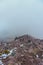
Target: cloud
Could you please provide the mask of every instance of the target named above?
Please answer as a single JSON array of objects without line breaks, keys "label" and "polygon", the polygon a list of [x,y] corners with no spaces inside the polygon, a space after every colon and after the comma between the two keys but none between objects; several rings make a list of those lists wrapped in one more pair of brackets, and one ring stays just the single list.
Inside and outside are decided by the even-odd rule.
[{"label": "cloud", "polygon": [[43,4],[38,0],[4,0],[0,2],[0,8],[4,9],[2,8],[6,9],[11,8],[9,9],[14,8],[25,8],[28,7],[26,8],[30,7],[29,8],[33,7],[37,8],[35,7],[39,8],[38,7],[42,8]]},{"label": "cloud", "polygon": [[[33,35],[35,35],[40,37],[40,36],[43,36],[41,35],[43,33],[42,28],[43,27],[43,3],[41,2],[41,0],[2,0],[2,1],[0,1],[0,36],[4,37],[3,36],[7,36],[7,34],[9,35],[9,34],[11,34],[11,33],[14,34],[15,31],[15,36],[17,34],[19,35],[19,34],[29,33]],[[10,32],[12,32],[10,33]],[[41,31],[41,32],[40,31]],[[41,32],[42,32],[42,33]],[[6,33],[6,34],[5,33]],[[38,34],[39,33],[39,34]]]}]

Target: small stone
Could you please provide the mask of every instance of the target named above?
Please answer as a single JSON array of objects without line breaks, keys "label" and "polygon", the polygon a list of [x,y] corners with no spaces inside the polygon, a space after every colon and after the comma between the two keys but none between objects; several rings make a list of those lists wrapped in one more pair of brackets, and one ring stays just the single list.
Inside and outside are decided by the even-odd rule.
[{"label": "small stone", "polygon": [[23,57],[25,55],[22,54],[21,56]]},{"label": "small stone", "polygon": [[18,63],[15,63],[15,65],[18,65]]},{"label": "small stone", "polygon": [[40,56],[36,55],[37,58],[40,58],[38,57]]},{"label": "small stone", "polygon": [[21,44],[20,47],[23,47],[23,44]]}]

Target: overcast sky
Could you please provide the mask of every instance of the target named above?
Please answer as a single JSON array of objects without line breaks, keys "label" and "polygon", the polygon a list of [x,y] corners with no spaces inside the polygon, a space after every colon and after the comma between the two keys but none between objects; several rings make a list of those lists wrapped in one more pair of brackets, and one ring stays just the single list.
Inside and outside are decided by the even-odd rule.
[{"label": "overcast sky", "polygon": [[28,34],[38,38],[43,38],[43,0],[0,0],[0,38],[13,37],[25,34]]}]

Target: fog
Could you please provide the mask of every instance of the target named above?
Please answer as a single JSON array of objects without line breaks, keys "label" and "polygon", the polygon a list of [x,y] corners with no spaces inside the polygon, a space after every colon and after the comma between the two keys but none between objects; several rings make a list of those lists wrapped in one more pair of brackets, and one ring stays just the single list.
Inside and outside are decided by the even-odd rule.
[{"label": "fog", "polygon": [[37,38],[43,39],[43,0],[0,0],[0,39],[8,38],[12,37],[12,38],[16,36],[27,34],[31,35]]}]

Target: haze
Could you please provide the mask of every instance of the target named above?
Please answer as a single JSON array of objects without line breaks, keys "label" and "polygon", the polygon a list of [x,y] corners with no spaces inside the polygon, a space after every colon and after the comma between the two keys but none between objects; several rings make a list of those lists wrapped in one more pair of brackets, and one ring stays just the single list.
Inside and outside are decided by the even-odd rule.
[{"label": "haze", "polygon": [[34,37],[43,39],[43,0],[0,0],[0,39],[8,38],[9,37],[13,37],[21,35],[28,34],[34,36]]}]

